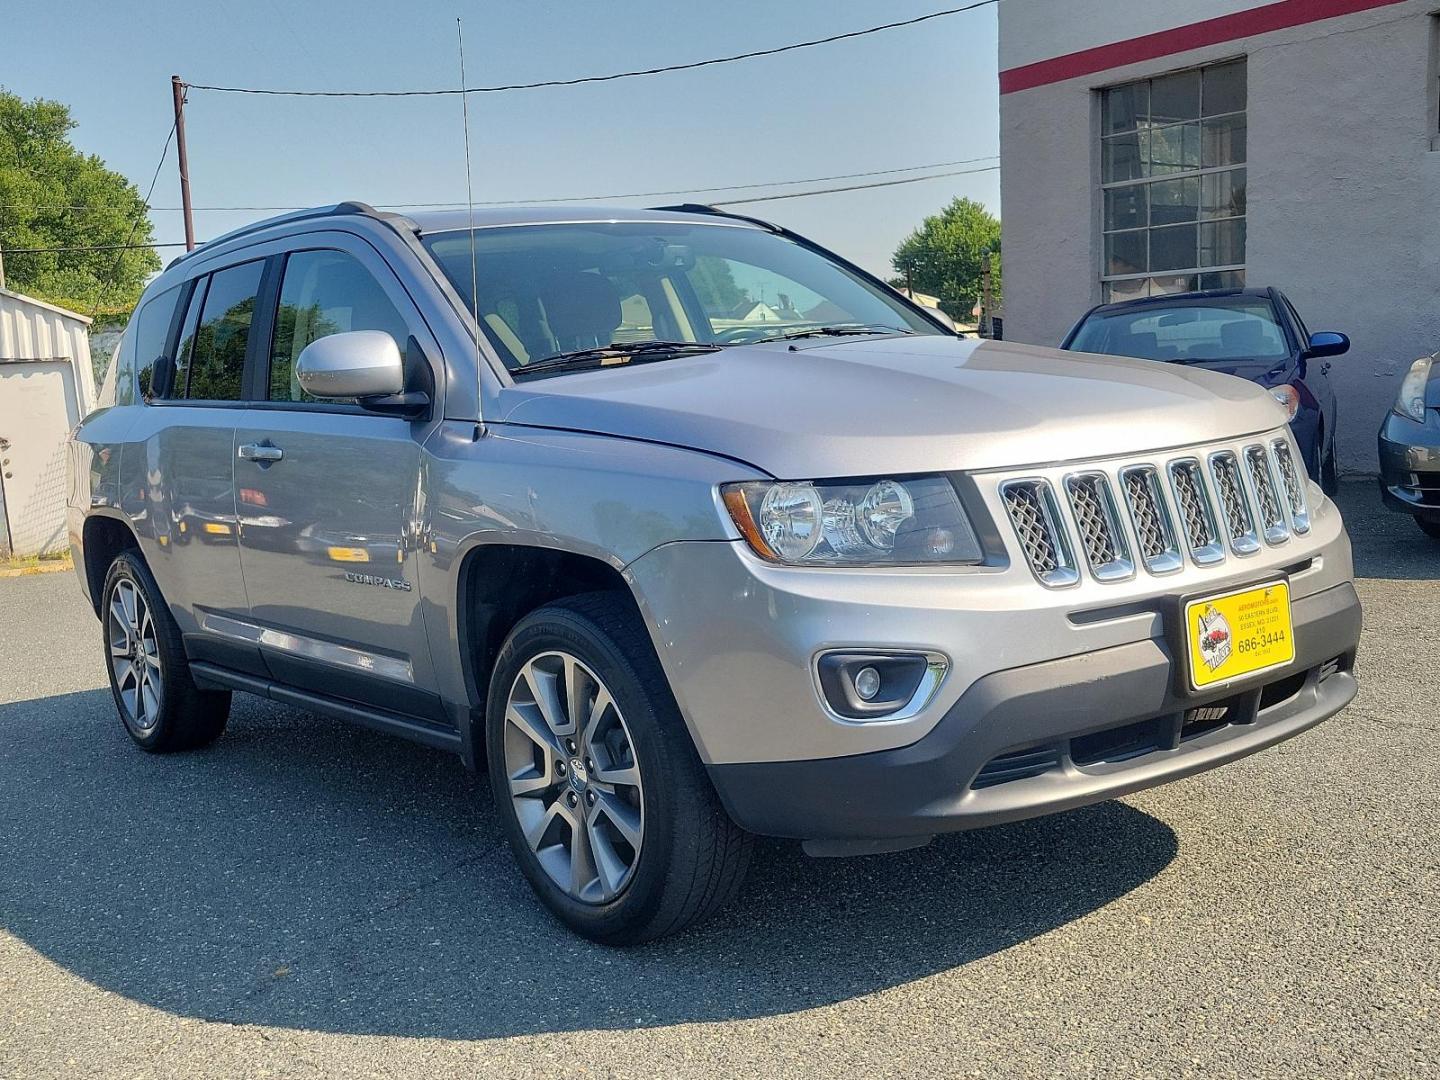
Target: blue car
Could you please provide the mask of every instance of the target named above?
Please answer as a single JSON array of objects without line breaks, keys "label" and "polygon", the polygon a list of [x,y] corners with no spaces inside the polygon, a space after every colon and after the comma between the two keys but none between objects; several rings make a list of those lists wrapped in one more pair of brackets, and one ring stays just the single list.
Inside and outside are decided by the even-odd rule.
[{"label": "blue car", "polygon": [[1348,352],[1351,343],[1344,333],[1310,333],[1290,300],[1275,288],[1249,288],[1193,292],[1113,303],[1093,308],[1077,323],[1061,345],[1065,350],[1131,357],[1198,366],[1248,379],[1269,390],[1289,412],[1291,427],[1309,471],[1327,493],[1334,495],[1339,478],[1335,460],[1336,400],[1328,359]]}]

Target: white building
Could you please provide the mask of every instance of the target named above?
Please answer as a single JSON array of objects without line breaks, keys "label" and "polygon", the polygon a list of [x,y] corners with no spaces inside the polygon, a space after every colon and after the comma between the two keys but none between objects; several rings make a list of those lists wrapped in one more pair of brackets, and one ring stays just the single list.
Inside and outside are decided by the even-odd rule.
[{"label": "white building", "polygon": [[1001,121],[1007,339],[1055,345],[1085,309],[1105,299],[1242,283],[1283,288],[1313,329],[1350,333],[1354,350],[1333,363],[1339,397],[1339,443],[1342,466],[1374,471],[1376,432],[1408,362],[1440,347],[1440,6],[1434,0],[1002,0],[1000,6]]},{"label": "white building", "polygon": [[89,318],[0,287],[0,556],[46,554],[63,550],[67,544],[65,523],[66,483],[65,441],[68,433],[94,404],[95,392],[88,336]]}]

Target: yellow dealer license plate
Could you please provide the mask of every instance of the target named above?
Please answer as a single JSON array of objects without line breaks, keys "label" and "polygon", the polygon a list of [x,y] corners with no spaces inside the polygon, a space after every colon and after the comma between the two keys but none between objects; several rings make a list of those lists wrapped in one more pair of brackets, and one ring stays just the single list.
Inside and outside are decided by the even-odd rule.
[{"label": "yellow dealer license plate", "polygon": [[1190,601],[1185,605],[1186,633],[1191,687],[1196,690],[1291,663],[1295,656],[1288,583],[1279,581],[1260,586]]}]

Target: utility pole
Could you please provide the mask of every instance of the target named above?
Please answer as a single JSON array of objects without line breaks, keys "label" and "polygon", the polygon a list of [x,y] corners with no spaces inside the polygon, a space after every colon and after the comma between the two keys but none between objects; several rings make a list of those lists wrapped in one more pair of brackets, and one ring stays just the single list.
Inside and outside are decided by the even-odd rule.
[{"label": "utility pole", "polygon": [[5,275],[4,266],[3,247],[0,247],[0,288],[5,288]]},{"label": "utility pole", "polygon": [[988,338],[993,336],[993,311],[994,303],[992,265],[992,256],[990,252],[986,252],[983,258],[982,269],[982,288],[981,315],[978,330],[980,336]]},{"label": "utility pole", "polygon": [[179,76],[172,74],[172,90],[175,120],[175,128],[186,246],[188,251],[195,249],[193,218],[188,170],[188,163],[184,119],[185,88]]}]

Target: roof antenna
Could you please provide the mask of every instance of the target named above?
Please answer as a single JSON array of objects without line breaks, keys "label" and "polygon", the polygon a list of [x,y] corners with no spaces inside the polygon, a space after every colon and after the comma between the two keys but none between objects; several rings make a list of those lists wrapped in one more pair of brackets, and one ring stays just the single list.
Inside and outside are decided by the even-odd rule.
[{"label": "roof antenna", "polygon": [[471,168],[470,133],[468,115],[468,94],[466,90],[464,45],[462,19],[457,17],[457,34],[459,46],[460,84],[464,138],[465,168],[467,195],[467,209],[472,287],[472,314],[474,321],[476,364],[478,371],[482,361],[480,337],[481,336],[478,295],[478,277]]}]

